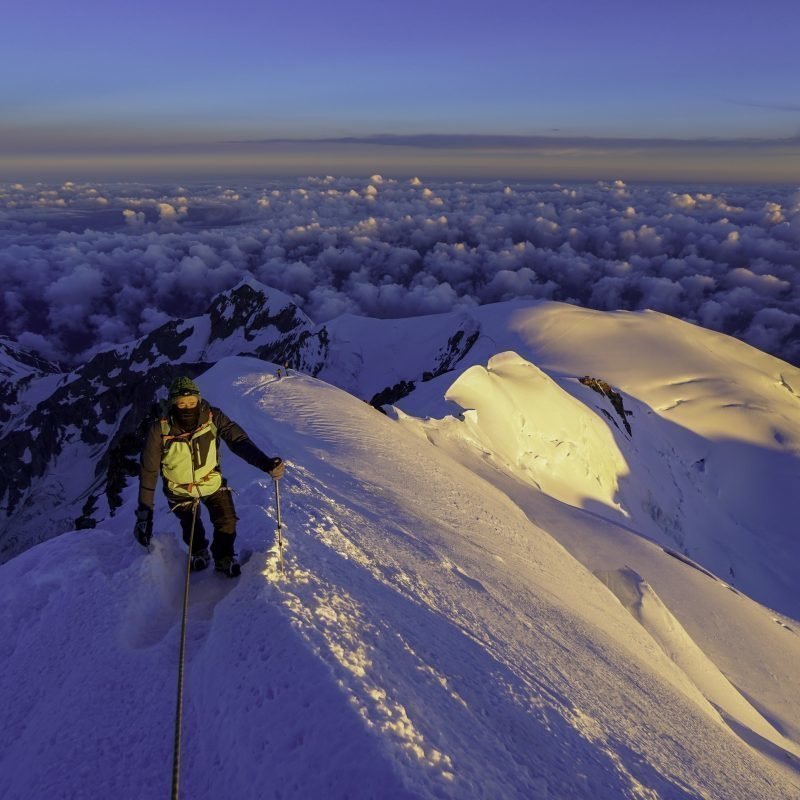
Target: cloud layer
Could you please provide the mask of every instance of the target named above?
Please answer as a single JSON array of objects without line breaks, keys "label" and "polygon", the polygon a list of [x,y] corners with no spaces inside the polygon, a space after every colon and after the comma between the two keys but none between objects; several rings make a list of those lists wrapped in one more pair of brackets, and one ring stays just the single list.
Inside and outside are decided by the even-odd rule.
[{"label": "cloud layer", "polygon": [[691,189],[609,183],[574,186],[400,182],[375,176],[368,180],[322,178],[254,185],[201,185],[189,187],[131,184],[0,184],[0,331],[50,358],[76,361],[97,345],[127,341],[149,331],[171,317],[203,313],[212,297],[248,275],[291,294],[311,317],[321,322],[345,312],[382,317],[413,316],[523,296],[560,300],[599,309],[656,309],[738,337],[795,364],[800,364],[800,191],[777,187],[741,187],[700,192]]}]

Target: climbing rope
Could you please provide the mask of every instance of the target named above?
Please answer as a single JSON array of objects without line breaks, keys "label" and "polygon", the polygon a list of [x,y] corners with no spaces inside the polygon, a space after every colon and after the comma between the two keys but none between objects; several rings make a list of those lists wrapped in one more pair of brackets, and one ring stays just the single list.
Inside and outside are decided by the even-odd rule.
[{"label": "climbing rope", "polygon": [[178,800],[180,776],[180,762],[183,692],[185,657],[185,645],[191,566],[194,534],[199,500],[195,499],[192,503],[192,521],[187,562],[183,602],[183,607],[180,640],[180,649],[178,675],[174,744],[172,788],[172,800]]},{"label": "climbing rope", "polygon": [[[192,504],[192,519],[187,560],[181,627],[176,708],[173,759],[172,794],[172,800],[178,800],[179,795],[183,694],[185,663],[185,647],[192,555],[197,513],[199,503],[199,499],[193,499]],[[276,509],[279,556],[281,573],[284,575],[282,527],[278,481],[275,479]]]}]

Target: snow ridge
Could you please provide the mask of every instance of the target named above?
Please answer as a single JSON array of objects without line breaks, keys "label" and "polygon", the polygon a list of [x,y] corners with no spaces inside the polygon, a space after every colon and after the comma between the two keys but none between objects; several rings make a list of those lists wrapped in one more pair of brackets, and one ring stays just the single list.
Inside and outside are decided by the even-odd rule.
[{"label": "snow ridge", "polygon": [[[302,374],[276,379],[274,366],[254,359],[229,358],[198,378],[205,396],[243,424],[260,446],[290,458],[282,493],[288,543],[286,579],[279,576],[274,555],[274,496],[270,482],[237,459],[225,458],[225,472],[239,492],[240,544],[256,551],[238,583],[204,572],[192,579],[182,792],[191,797],[462,798],[749,798],[800,797],[799,732],[784,721],[799,718],[796,669],[800,636],[772,622],[773,614],[615,523],[527,488],[540,507],[528,508],[485,476],[500,472],[486,459],[476,468],[472,442],[431,444],[417,419],[390,420],[339,389]],[[75,796],[153,797],[166,792],[169,760],[183,556],[164,508],[158,507],[155,551],[147,555],[131,538],[128,525],[135,499],[132,486],[124,491],[124,512],[105,529],[68,533],[0,565],[0,646],[6,667],[0,674],[4,704],[0,789],[4,797]],[[738,708],[732,706],[735,690],[714,671],[715,630],[746,623],[727,648],[740,661],[736,684],[759,664],[767,635],[773,682],[751,678]],[[638,544],[626,551],[638,564],[627,570],[614,547],[623,536]],[[558,540],[581,526],[597,534],[577,536],[576,559]],[[607,557],[617,567],[584,565],[581,544],[598,558]],[[523,368],[519,361],[501,358],[497,379]],[[674,594],[693,594],[689,612],[672,598]]]}]

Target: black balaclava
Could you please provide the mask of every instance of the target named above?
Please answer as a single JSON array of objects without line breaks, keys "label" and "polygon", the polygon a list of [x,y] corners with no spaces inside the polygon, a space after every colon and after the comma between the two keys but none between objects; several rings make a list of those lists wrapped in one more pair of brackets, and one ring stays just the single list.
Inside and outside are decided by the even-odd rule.
[{"label": "black balaclava", "polygon": [[202,404],[198,403],[194,408],[183,408],[173,407],[172,413],[174,418],[179,426],[183,431],[188,432],[195,430],[199,425],[200,412]]}]

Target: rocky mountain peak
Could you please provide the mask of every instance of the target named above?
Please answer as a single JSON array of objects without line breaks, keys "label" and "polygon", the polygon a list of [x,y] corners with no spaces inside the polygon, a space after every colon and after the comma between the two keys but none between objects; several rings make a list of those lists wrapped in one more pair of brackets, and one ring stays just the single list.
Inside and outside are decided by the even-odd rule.
[{"label": "rocky mountain peak", "polygon": [[272,326],[284,335],[300,327],[311,328],[313,324],[288,295],[265,286],[251,279],[243,281],[231,290],[220,294],[212,302],[207,313],[210,323],[209,342],[225,340],[237,333],[250,343],[263,331]]}]

